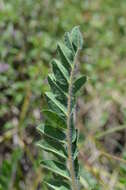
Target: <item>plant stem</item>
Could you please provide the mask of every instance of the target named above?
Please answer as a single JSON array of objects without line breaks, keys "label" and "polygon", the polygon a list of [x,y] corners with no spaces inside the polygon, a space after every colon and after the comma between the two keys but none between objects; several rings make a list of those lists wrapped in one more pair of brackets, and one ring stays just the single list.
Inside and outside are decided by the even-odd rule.
[{"label": "plant stem", "polygon": [[73,80],[75,68],[77,61],[77,57],[78,51],[77,51],[75,56],[74,63],[73,63],[71,72],[70,77],[69,86],[68,95],[67,110],[68,111],[67,116],[67,143],[68,155],[69,169],[71,177],[72,189],[73,190],[79,190],[78,186],[78,182],[76,178],[75,172],[75,168],[74,163],[72,149],[72,137],[71,122],[71,115],[72,115],[71,113],[72,109],[71,111],[72,97],[73,81]]},{"label": "plant stem", "polygon": [[115,132],[120,131],[124,129],[126,129],[126,125],[120,125],[120,126],[109,129],[105,131],[101,132],[95,135],[97,136],[94,138],[98,139],[110,134]]}]

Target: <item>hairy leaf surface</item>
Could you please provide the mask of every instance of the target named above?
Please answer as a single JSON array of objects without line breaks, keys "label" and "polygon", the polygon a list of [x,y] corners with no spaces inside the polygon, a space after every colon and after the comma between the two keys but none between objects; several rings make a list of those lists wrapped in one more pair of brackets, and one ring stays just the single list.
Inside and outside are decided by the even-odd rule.
[{"label": "hairy leaf surface", "polygon": [[50,171],[51,179],[44,182],[49,189],[58,190],[79,190],[79,175],[78,152],[77,146],[78,140],[78,131],[75,125],[75,120],[76,96],[77,93],[86,82],[86,76],[81,76],[78,78],[75,77],[78,51],[82,48],[83,44],[83,40],[78,25],[72,29],[72,32],[66,32],[64,36],[64,43],[58,43],[57,47],[58,57],[57,57],[51,61],[52,70],[52,74],[48,74],[48,81],[51,91],[52,92],[46,92],[45,95],[47,102],[48,106],[48,110],[43,110],[43,114],[45,118],[45,123],[41,125],[37,128],[40,134],[42,134],[43,139],[37,143],[40,148],[45,151],[52,154],[51,157],[55,159],[51,160],[43,160],[41,163],[42,167]]},{"label": "hairy leaf surface", "polygon": [[58,174],[62,177],[67,179],[70,180],[69,172],[68,171],[65,165],[59,162],[52,160],[43,160],[45,161],[41,161],[41,165],[43,165],[43,167],[53,172],[54,173]]}]

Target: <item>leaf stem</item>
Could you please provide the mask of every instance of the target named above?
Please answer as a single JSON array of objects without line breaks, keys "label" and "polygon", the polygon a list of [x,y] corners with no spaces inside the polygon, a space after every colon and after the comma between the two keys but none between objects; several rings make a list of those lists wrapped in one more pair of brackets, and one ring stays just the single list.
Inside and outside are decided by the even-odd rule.
[{"label": "leaf stem", "polygon": [[69,169],[71,177],[72,189],[73,190],[79,190],[78,186],[78,182],[76,178],[75,171],[74,161],[73,157],[72,148],[72,137],[71,122],[71,118],[72,112],[71,108],[72,100],[72,94],[73,84],[73,80],[75,68],[77,61],[77,56],[78,52],[77,50],[75,57],[74,62],[72,66],[72,69],[70,75],[69,87],[68,91],[68,95],[67,110],[67,141],[68,157]]}]

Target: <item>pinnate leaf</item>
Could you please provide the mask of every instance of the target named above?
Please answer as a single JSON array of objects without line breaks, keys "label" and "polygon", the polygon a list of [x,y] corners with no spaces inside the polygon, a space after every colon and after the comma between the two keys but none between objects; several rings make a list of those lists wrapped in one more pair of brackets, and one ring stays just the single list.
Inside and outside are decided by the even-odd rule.
[{"label": "pinnate leaf", "polygon": [[[73,179],[78,181],[79,177],[78,151],[77,147],[78,137],[78,131],[75,126],[74,119],[75,108],[76,100],[76,94],[85,83],[86,81],[86,76],[81,76],[75,80],[75,76],[73,76],[75,72],[76,66],[76,57],[79,49],[81,49],[83,45],[83,40],[78,26],[75,26],[71,32],[66,32],[64,38],[64,43],[58,43],[57,47],[58,55],[59,60],[53,59],[51,62],[53,74],[48,74],[48,82],[50,86],[51,92],[46,92],[45,95],[48,105],[48,110],[44,110],[43,113],[45,117],[45,124],[41,125],[37,128],[40,134],[42,134],[43,138],[39,143],[38,141],[38,146],[47,152],[52,153],[56,160],[45,160],[41,162],[44,168],[50,171],[51,176],[55,176],[57,180],[45,181],[44,182],[49,189],[58,190],[70,190],[75,188],[71,187],[70,188],[70,184]],[[74,174],[71,174],[70,168],[68,166],[68,160],[73,162],[73,168]],[[71,156],[68,155],[69,150],[71,150]],[[71,179],[70,175],[76,175]],[[70,110],[67,108],[70,107]],[[70,104],[67,103],[70,102]]]}]

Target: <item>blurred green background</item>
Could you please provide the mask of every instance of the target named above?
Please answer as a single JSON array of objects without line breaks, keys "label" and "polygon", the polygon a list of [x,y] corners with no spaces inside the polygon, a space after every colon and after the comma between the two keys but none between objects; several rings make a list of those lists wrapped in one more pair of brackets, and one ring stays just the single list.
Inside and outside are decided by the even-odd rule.
[{"label": "blurred green background", "polygon": [[81,168],[81,190],[126,190],[126,94],[126,0],[0,0],[0,190],[42,190],[42,179],[45,174],[47,175],[46,171],[41,168],[39,164],[40,159],[47,157],[46,153],[41,151],[36,147],[35,143],[40,137],[36,131],[38,124],[43,122],[42,109],[45,104],[43,94],[48,87],[46,78],[48,73],[51,69],[49,63],[52,57],[56,57],[56,45],[57,41],[62,39],[65,31],[70,31],[75,25],[79,25],[84,38],[84,45],[79,60],[80,64],[79,67],[80,73],[88,75],[88,81],[85,87],[81,92],[78,101],[77,126],[80,130],[79,150],[80,152],[79,157]]}]

